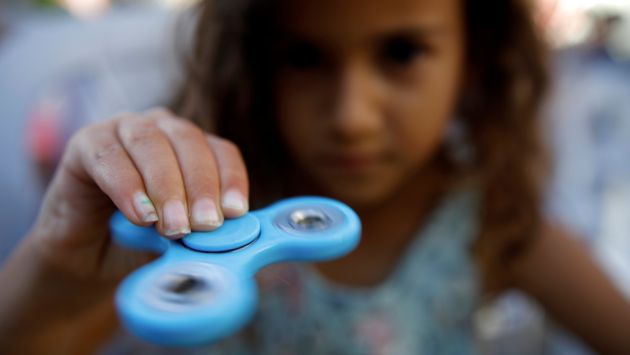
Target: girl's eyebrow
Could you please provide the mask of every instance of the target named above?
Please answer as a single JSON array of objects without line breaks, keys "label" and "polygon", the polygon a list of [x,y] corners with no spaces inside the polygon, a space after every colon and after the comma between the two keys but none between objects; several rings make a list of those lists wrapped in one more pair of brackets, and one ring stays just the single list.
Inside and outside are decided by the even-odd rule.
[{"label": "girl's eyebrow", "polygon": [[[381,29],[377,29],[371,34],[366,37],[367,41],[372,43],[382,41],[394,37],[424,38],[426,39],[438,37],[448,36],[453,33],[452,29],[442,24],[412,24],[410,25],[402,25],[387,27],[383,26]],[[288,42],[299,41],[317,42],[327,39],[310,33],[302,33],[294,31],[290,31],[287,33],[281,33],[278,38],[284,41],[290,41]]]},{"label": "girl's eyebrow", "polygon": [[391,29],[384,29],[371,36],[375,40],[381,40],[395,36],[416,37],[427,38],[445,36],[450,34],[453,32],[448,27],[438,24],[432,24],[428,25],[413,25],[393,28]]}]

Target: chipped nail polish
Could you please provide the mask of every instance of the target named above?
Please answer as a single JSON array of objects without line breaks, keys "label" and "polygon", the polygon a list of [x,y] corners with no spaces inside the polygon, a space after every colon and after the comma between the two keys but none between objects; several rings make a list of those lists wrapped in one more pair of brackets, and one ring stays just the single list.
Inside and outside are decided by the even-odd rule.
[{"label": "chipped nail polish", "polygon": [[133,205],[138,215],[143,222],[148,223],[152,223],[158,221],[158,216],[155,208],[153,204],[147,195],[143,192],[136,192],[133,197]]}]

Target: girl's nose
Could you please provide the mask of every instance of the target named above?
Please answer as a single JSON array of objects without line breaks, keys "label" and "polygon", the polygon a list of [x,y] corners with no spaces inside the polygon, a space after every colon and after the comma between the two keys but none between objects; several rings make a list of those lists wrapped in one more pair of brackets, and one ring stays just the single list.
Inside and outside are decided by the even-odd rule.
[{"label": "girl's nose", "polygon": [[333,97],[332,111],[330,115],[334,134],[340,139],[348,141],[359,141],[368,139],[381,131],[384,127],[384,115],[379,108],[381,100],[378,85],[378,79],[366,68],[355,66],[341,71],[337,77],[335,88],[332,93]]}]

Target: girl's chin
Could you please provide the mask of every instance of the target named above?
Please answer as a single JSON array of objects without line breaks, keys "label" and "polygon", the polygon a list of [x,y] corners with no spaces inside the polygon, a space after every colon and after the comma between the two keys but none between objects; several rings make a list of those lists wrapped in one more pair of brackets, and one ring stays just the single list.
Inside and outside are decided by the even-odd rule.
[{"label": "girl's chin", "polygon": [[362,182],[346,183],[338,181],[332,181],[326,184],[322,184],[323,191],[326,195],[339,200],[358,210],[372,208],[377,206],[382,203],[390,197],[394,189],[389,186],[386,182]]},{"label": "girl's chin", "polygon": [[401,180],[399,175],[393,172],[383,169],[376,169],[370,173],[354,174],[341,173],[338,171],[333,171],[326,169],[300,169],[297,176],[298,180],[303,182],[307,192],[312,193],[325,195],[339,200],[358,210],[374,208],[383,203],[394,195],[400,186]]}]

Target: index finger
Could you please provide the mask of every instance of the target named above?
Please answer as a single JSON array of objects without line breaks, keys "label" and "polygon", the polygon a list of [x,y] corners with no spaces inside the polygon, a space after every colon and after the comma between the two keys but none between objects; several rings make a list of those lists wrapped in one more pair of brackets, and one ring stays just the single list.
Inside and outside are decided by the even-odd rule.
[{"label": "index finger", "polygon": [[224,215],[228,218],[233,218],[241,216],[249,210],[249,184],[247,170],[242,156],[237,146],[233,143],[225,139],[211,135],[207,135],[207,140],[212,148],[218,168],[221,182],[221,202]]}]

